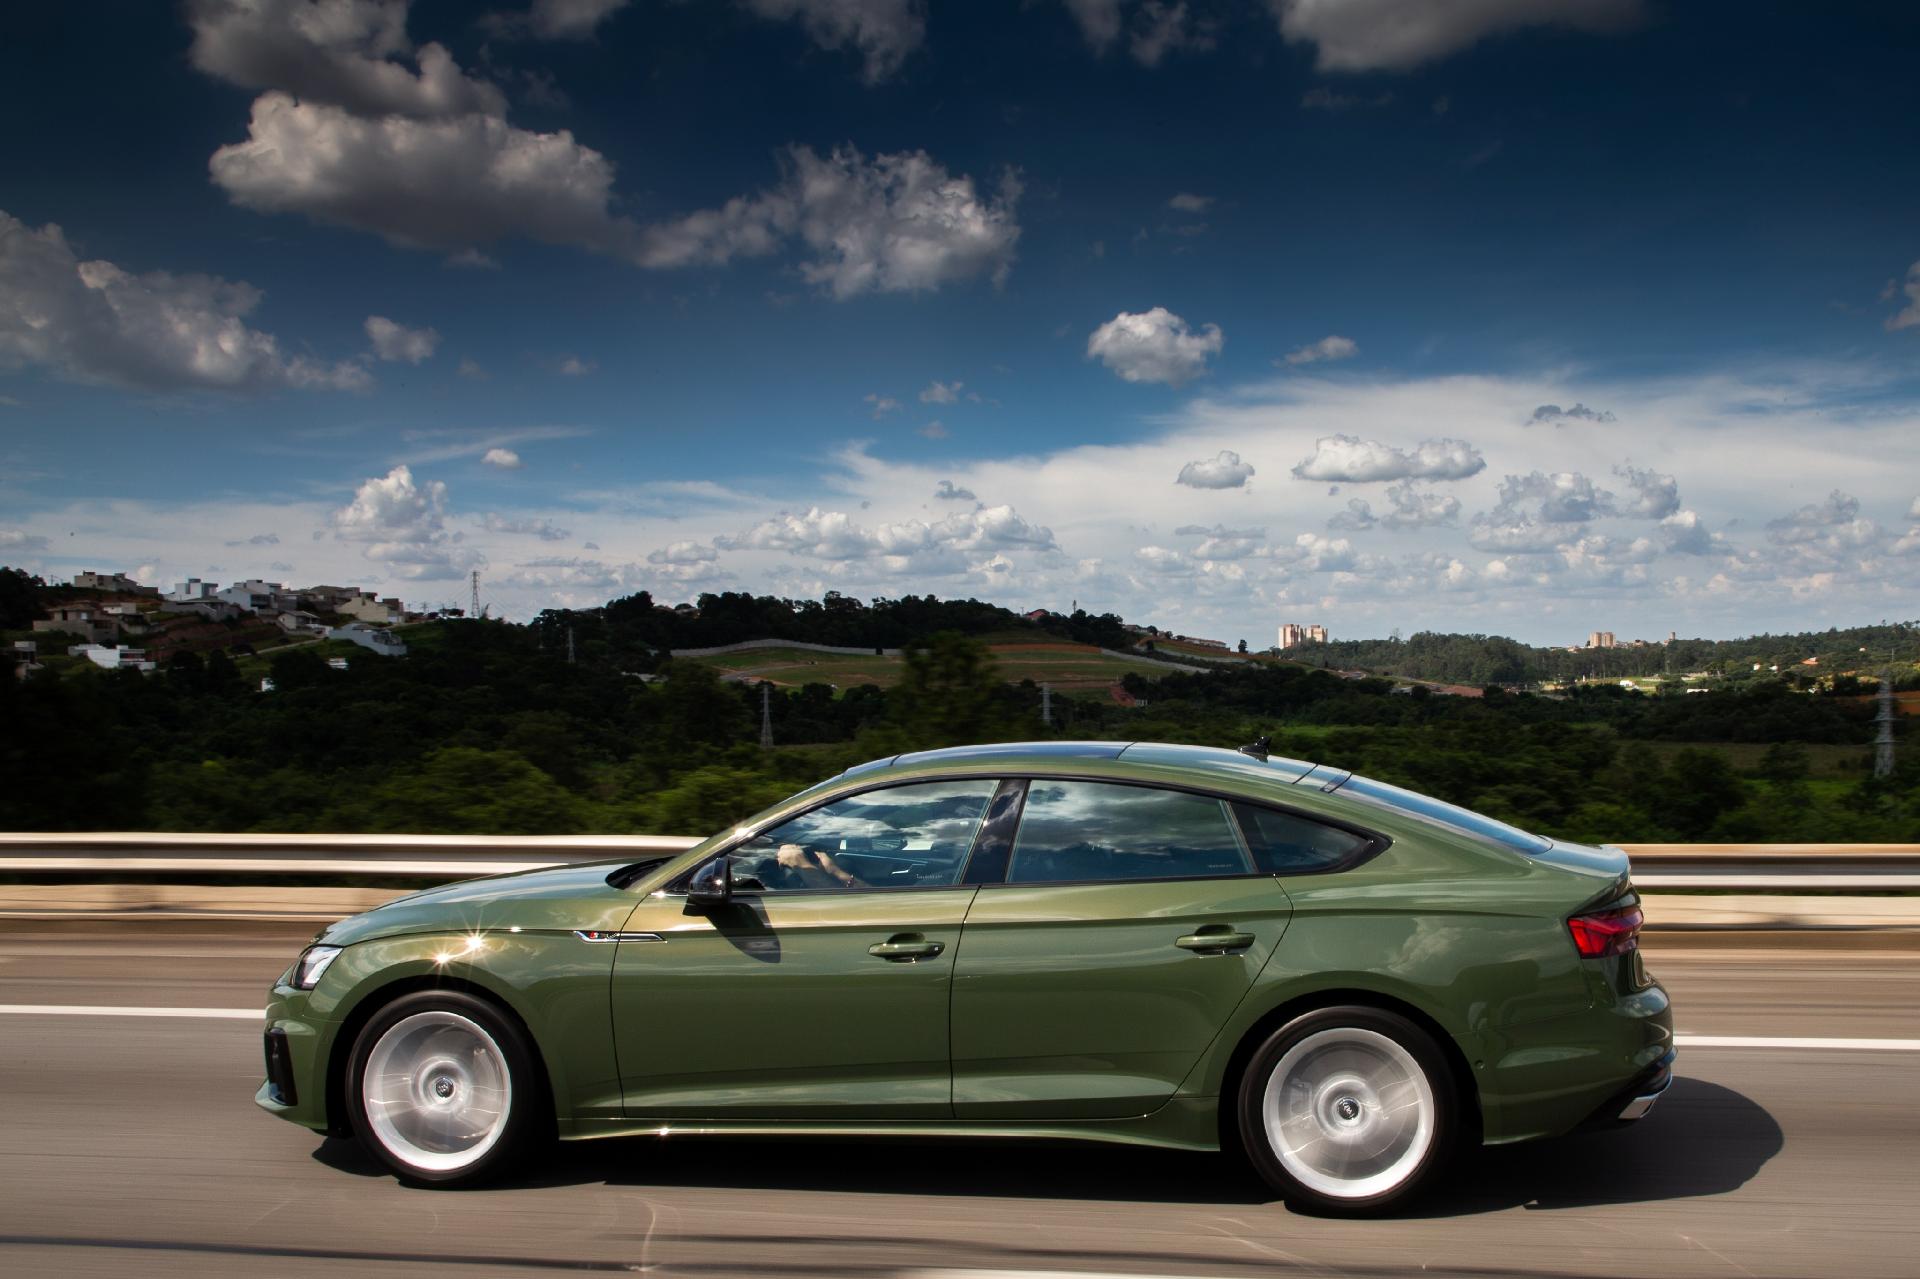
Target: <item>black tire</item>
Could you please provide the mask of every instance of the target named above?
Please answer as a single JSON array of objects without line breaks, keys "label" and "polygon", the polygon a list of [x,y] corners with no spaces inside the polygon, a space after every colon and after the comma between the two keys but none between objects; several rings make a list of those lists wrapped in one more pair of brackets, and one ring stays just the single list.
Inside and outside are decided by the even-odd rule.
[{"label": "black tire", "polygon": [[1357,1004],[1305,1012],[1269,1035],[1253,1054],[1240,1080],[1236,1102],[1237,1131],[1248,1161],[1272,1188],[1296,1206],[1331,1215],[1370,1215],[1401,1206],[1417,1195],[1453,1155],[1460,1128],[1460,1101],[1455,1073],[1431,1035],[1402,1015]]},{"label": "black tire", "polygon": [[[366,1151],[409,1183],[446,1187],[477,1185],[522,1165],[550,1132],[547,1088],[526,1035],[516,1022],[486,1000],[458,991],[423,991],[401,996],[374,1013],[354,1041],[346,1082],[346,1106],[353,1134]],[[377,1073],[372,1090],[367,1086],[370,1067]]]}]

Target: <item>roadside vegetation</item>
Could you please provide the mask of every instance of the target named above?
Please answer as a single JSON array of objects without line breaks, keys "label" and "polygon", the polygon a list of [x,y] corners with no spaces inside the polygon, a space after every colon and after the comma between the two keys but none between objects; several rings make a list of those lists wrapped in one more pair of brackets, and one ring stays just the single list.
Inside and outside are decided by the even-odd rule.
[{"label": "roadside vegetation", "polygon": [[[714,643],[738,642],[703,599],[700,619],[675,617],[640,596],[588,612],[546,614],[529,626],[463,619],[409,628],[407,658],[357,657],[340,671],[313,645],[255,659],[274,684],[269,693],[224,652],[179,654],[155,675],[76,668],[0,679],[0,828],[24,830],[532,833],[705,833],[859,761],[908,750],[1007,738],[1151,739],[1234,746],[1269,733],[1275,753],[1327,761],[1478,808],[1548,834],[1590,841],[1920,841],[1920,751],[1905,744],[1894,778],[1871,778],[1872,704],[1853,696],[1798,691],[1779,679],[1691,695],[1648,696],[1598,684],[1553,697],[1490,690],[1474,699],[1278,662],[1228,664],[1205,674],[1150,668],[1105,674],[1115,685],[1052,700],[1047,724],[1034,674],[992,648],[1038,629],[988,605],[931,601],[795,606],[813,622],[767,638],[903,648],[886,682],[781,680],[767,698],[774,748],[759,747],[761,687],[754,678],[723,680],[721,663],[666,656],[698,621]],[[735,626],[783,628],[762,602],[736,608]],[[1092,643],[1109,620],[1080,617],[1074,633],[1038,641]],[[914,633],[908,617],[950,624]]]}]

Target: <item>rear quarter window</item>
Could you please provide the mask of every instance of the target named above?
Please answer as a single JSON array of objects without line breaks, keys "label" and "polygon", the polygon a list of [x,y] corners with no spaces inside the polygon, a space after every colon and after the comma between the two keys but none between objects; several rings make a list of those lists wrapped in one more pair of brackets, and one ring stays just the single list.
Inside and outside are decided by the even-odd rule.
[{"label": "rear quarter window", "polygon": [[1234,804],[1234,812],[1251,854],[1261,871],[1276,875],[1296,875],[1345,869],[1365,859],[1381,843],[1373,837],[1333,826],[1294,814],[1243,803]]}]

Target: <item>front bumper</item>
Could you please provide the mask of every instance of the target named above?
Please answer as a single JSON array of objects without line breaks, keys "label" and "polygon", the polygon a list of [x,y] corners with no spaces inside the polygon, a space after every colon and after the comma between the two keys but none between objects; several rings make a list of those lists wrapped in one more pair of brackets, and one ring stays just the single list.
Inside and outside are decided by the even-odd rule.
[{"label": "front bumper", "polygon": [[308,992],[296,990],[283,982],[274,987],[266,1009],[266,1080],[255,1093],[256,1104],[270,1113],[314,1130],[325,1131],[330,1127],[326,1112],[325,1079],[321,1068],[326,1026],[309,1015]]}]

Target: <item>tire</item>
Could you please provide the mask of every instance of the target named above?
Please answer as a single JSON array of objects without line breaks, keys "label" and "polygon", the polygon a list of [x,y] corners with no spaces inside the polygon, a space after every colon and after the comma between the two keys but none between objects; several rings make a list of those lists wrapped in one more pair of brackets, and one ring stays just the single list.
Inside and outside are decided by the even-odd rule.
[{"label": "tire", "polygon": [[491,1003],[458,991],[421,991],[398,998],[375,1013],[355,1039],[347,1082],[347,1107],[354,1135],[368,1152],[408,1182],[449,1187],[481,1183],[515,1166],[544,1132],[545,1085],[524,1032]]},{"label": "tire", "polygon": [[1240,1081],[1236,1111],[1240,1140],[1249,1161],[1268,1183],[1293,1205],[1329,1214],[1364,1215],[1403,1205],[1417,1194],[1452,1154],[1459,1126],[1459,1095],[1453,1070],[1430,1034],[1399,1014],[1364,1006],[1341,1006],[1308,1011],[1272,1033],[1253,1054]]}]

